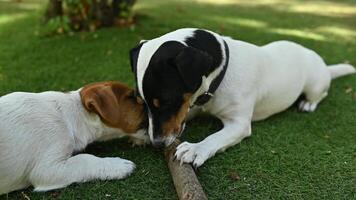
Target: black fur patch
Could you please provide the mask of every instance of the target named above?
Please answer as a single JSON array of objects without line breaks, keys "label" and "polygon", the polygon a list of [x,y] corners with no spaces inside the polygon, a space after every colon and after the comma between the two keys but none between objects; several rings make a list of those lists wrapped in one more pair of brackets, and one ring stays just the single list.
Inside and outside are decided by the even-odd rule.
[{"label": "black fur patch", "polygon": [[135,47],[131,49],[129,53],[130,55],[130,63],[132,72],[136,75],[137,75],[137,64],[138,56],[142,46],[142,45],[147,41],[143,42],[139,44]]},{"label": "black fur patch", "polygon": [[[162,44],[153,55],[148,66],[143,79],[143,90],[146,102],[151,112],[153,118],[154,136],[155,137],[159,136],[162,132],[162,124],[171,118],[175,114],[178,112],[183,102],[183,95],[187,90],[183,81],[174,63],[174,60],[179,53],[186,46],[181,43],[174,41],[169,41]],[[160,102],[160,107],[156,108],[153,104],[153,99],[157,98]]]},{"label": "black fur patch", "polygon": [[217,68],[221,63],[223,58],[222,54],[221,45],[217,40],[215,36],[208,32],[203,30],[199,30],[194,31],[194,35],[192,37],[188,37],[185,42],[189,46],[193,47],[209,54],[213,59],[213,66],[209,69],[205,75],[209,74]]}]

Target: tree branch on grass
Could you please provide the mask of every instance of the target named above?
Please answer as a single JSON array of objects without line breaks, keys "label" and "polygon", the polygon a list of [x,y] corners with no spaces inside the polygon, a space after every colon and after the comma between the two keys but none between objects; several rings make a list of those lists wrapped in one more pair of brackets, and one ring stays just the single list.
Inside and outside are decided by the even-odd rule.
[{"label": "tree branch on grass", "polygon": [[197,177],[191,165],[185,163],[181,165],[179,161],[173,159],[175,154],[176,148],[180,143],[177,139],[174,143],[165,149],[164,154],[170,171],[179,200],[207,200],[207,196],[206,196],[200,183],[199,182]]}]

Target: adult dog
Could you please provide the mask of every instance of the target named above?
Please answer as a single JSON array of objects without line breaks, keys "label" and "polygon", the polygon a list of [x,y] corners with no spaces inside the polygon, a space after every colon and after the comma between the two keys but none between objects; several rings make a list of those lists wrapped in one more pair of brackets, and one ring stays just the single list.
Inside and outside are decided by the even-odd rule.
[{"label": "adult dog", "polygon": [[102,82],[88,85],[78,90],[67,93],[49,91],[40,93],[31,93],[17,92],[6,95],[0,98],[0,194],[6,193],[33,185],[36,191],[45,191],[64,187],[75,182],[82,182],[97,179],[103,180],[124,178],[134,170],[135,166],[133,162],[116,157],[99,158],[88,154],[78,154],[73,156],[72,154],[85,148],[87,144],[97,140],[101,141],[130,135],[136,143],[144,143],[149,141],[143,128],[147,117],[142,104],[137,103],[132,89],[118,82]]},{"label": "adult dog", "polygon": [[148,131],[151,142],[156,146],[168,145],[183,131],[186,119],[194,116],[200,112],[205,112],[215,116],[223,122],[223,129],[209,136],[199,143],[184,142],[177,147],[176,156],[181,162],[192,163],[196,167],[200,166],[217,152],[222,152],[227,148],[238,143],[244,138],[251,135],[251,121],[263,120],[272,115],[285,110],[293,104],[302,95],[306,96],[299,104],[300,111],[313,112],[321,100],[327,96],[331,80],[337,77],[356,72],[354,68],[347,64],[340,64],[327,67],[323,60],[317,53],[298,44],[287,41],[276,41],[261,47],[248,43],[221,36],[211,31],[191,28],[183,28],[157,38],[142,42],[130,52],[132,69],[136,77],[138,93],[147,106],[148,110],[149,124]]}]

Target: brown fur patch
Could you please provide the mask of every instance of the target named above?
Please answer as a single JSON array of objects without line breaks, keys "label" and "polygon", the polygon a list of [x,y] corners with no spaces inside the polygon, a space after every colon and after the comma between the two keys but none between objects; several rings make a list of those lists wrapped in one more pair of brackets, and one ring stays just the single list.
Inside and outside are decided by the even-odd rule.
[{"label": "brown fur patch", "polygon": [[103,82],[95,83],[85,86],[80,92],[81,99],[84,106],[87,111],[92,112],[98,114],[103,122],[109,126],[122,129],[125,133],[136,133],[146,116],[144,112],[144,106],[138,103],[135,97],[133,97],[133,90],[127,86],[121,83],[116,81],[110,82]]},{"label": "brown fur patch", "polygon": [[144,102],[142,98],[137,96],[136,99],[137,103],[142,104],[140,105],[144,104]]},{"label": "brown fur patch", "polygon": [[157,99],[153,99],[153,105],[157,108],[161,107],[160,106],[160,101]]},{"label": "brown fur patch", "polygon": [[188,93],[185,93],[183,99],[184,101],[178,112],[173,116],[168,121],[164,123],[163,128],[163,135],[166,136],[170,136],[168,135],[174,133],[176,134],[180,133],[182,127],[181,126],[182,123],[185,119],[187,115],[190,104],[190,99],[191,101],[192,94]]}]

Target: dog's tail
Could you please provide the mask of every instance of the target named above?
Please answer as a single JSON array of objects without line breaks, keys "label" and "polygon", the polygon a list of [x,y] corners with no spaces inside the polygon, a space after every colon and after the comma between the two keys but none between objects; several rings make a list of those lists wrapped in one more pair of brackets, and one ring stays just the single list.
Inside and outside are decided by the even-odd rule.
[{"label": "dog's tail", "polygon": [[328,67],[330,74],[333,80],[334,79],[343,76],[356,73],[356,70],[352,65],[348,64],[336,64],[334,65],[329,65]]}]

